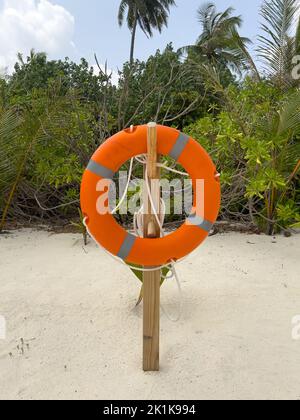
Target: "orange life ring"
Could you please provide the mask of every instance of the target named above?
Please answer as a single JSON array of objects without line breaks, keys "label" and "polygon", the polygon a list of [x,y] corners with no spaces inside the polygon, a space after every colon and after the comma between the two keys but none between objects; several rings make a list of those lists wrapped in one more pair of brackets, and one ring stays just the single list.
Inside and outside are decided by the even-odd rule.
[{"label": "orange life ring", "polygon": [[[206,151],[193,139],[175,129],[157,125],[158,154],[167,155],[175,159],[190,174],[194,189],[198,180],[204,180],[205,184],[204,193],[204,214],[195,213],[190,215],[184,224],[174,232],[162,238],[155,239],[139,238],[129,233],[119,225],[112,214],[99,214],[95,206],[100,194],[96,187],[100,179],[111,179],[124,163],[133,157],[147,153],[147,125],[142,125],[120,132],[109,139],[96,151],[84,173],[81,186],[81,207],[86,220],[87,227],[97,242],[112,254],[121,258],[126,262],[147,267],[164,265],[174,260],[178,260],[189,254],[205,240],[218,216],[221,198],[220,185],[215,166]],[[197,195],[194,194],[193,208],[197,210]]]}]

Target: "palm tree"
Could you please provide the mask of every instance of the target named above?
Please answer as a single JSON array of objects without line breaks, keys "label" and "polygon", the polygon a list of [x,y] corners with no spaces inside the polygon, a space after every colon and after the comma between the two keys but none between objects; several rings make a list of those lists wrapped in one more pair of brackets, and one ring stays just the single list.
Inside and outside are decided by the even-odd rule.
[{"label": "palm tree", "polygon": [[121,27],[124,22],[126,10],[127,10],[127,25],[131,32],[130,64],[132,66],[134,59],[134,51],[137,27],[139,26],[147,37],[153,37],[153,29],[157,29],[160,33],[165,25],[167,26],[170,9],[171,6],[175,5],[175,0],[121,0],[118,16],[119,24]]},{"label": "palm tree", "polygon": [[296,36],[293,36],[292,32],[294,27],[295,19],[299,10],[299,0],[265,0],[261,9],[261,15],[264,21],[262,25],[263,35],[259,36],[260,44],[258,48],[258,52],[259,56],[263,62],[266,72],[277,81],[279,85],[285,85],[292,82],[291,76],[293,63],[293,57],[300,53],[300,21]]},{"label": "palm tree", "polygon": [[251,67],[257,76],[259,76],[257,69],[247,50],[247,44],[250,43],[250,40],[239,35],[238,30],[242,24],[242,17],[233,15],[234,10],[231,6],[223,12],[218,12],[214,3],[206,3],[199,7],[198,12],[198,20],[202,28],[202,32],[195,45],[184,47],[182,50],[200,57],[201,61],[217,67],[224,66],[224,64],[238,72],[247,67]]}]

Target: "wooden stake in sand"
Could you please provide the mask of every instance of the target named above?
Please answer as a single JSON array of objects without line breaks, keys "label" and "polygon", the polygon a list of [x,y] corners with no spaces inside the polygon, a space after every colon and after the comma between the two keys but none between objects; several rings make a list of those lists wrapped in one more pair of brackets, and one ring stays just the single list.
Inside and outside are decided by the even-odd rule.
[{"label": "wooden stake in sand", "polygon": [[[144,371],[159,371],[159,339],[160,317],[160,292],[161,270],[155,270],[148,272],[144,272],[143,277],[143,367]],[[157,147],[157,130],[156,123],[148,123],[148,151],[146,169],[148,176],[153,203],[159,214],[160,210],[160,171],[157,165],[158,160]],[[145,186],[144,191],[144,214],[143,221],[144,237],[149,238],[160,238],[160,229],[156,219],[148,197],[147,189]]]}]

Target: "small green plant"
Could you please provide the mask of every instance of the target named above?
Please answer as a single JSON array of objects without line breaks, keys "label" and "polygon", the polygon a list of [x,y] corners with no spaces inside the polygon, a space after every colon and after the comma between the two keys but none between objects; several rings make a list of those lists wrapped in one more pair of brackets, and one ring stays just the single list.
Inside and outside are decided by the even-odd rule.
[{"label": "small green plant", "polygon": [[185,128],[186,132],[197,139],[211,154],[220,172],[223,191],[222,214],[225,218],[248,219],[262,227],[267,234],[272,234],[279,230],[291,227],[298,221],[299,211],[296,204],[296,197],[299,192],[300,144],[299,140],[300,128],[300,92],[282,93],[267,82],[256,83],[247,79],[244,84],[242,89],[230,87],[224,94],[227,101],[228,110],[222,112],[217,116],[210,115]]}]

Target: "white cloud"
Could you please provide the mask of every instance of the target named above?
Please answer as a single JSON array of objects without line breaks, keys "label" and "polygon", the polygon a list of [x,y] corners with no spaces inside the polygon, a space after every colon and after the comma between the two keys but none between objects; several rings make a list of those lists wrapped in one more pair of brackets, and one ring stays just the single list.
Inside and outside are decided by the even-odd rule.
[{"label": "white cloud", "polygon": [[30,50],[33,48],[37,51],[42,51],[48,53],[51,57],[62,54],[67,55],[74,50],[73,36],[75,23],[74,18],[66,9],[47,0],[4,0],[4,4],[0,12],[0,69],[7,68],[8,72],[11,72],[16,61],[16,55],[19,51],[25,55],[29,54]]}]

